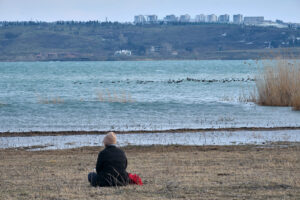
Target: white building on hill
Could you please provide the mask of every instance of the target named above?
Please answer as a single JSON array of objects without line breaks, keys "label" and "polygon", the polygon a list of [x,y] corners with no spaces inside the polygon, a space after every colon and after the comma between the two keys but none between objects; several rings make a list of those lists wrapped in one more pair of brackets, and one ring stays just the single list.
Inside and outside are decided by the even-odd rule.
[{"label": "white building on hill", "polygon": [[191,18],[190,15],[186,14],[185,15],[181,15],[179,21],[182,22],[190,22]]},{"label": "white building on hill", "polygon": [[158,18],[157,15],[148,15],[147,18],[147,22],[150,23],[157,23],[158,22]]},{"label": "white building on hill", "polygon": [[201,15],[196,15],[195,20],[195,22],[205,22],[206,20],[206,16],[203,14],[199,14]]},{"label": "white building on hill", "polygon": [[218,22],[221,23],[229,23],[230,17],[228,14],[223,14],[225,15],[220,15],[218,18]]},{"label": "white building on hill", "polygon": [[242,24],[243,22],[243,15],[239,14],[235,15],[233,15],[233,23],[238,24]]},{"label": "white building on hill", "polygon": [[145,17],[142,15],[136,15],[138,16],[134,16],[134,23],[137,24],[144,24],[146,21]]},{"label": "white building on hill", "polygon": [[168,15],[164,17],[164,22],[177,22],[178,20],[176,16],[174,15]]},{"label": "white building on hill", "polygon": [[253,25],[262,24],[264,21],[264,17],[262,16],[258,16],[260,17],[244,17],[244,23],[248,25]]},{"label": "white building on hill", "polygon": [[212,23],[214,23],[218,21],[218,19],[216,15],[214,14],[210,14],[212,15],[207,15],[207,22]]}]

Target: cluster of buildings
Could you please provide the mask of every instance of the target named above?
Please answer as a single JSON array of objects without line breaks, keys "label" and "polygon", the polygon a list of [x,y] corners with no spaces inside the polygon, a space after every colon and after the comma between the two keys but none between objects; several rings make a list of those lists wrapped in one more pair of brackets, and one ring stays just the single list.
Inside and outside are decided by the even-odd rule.
[{"label": "cluster of buildings", "polygon": [[230,19],[230,15],[226,14],[218,16],[214,14],[206,15],[203,14],[197,15],[193,19],[188,13],[184,15],[177,16],[173,15],[168,15],[166,16],[161,20],[158,19],[157,15],[140,15],[134,16],[134,23],[137,24],[147,24],[162,23],[160,22],[167,23],[177,23],[175,22],[184,23],[229,23],[242,24],[255,25],[263,23],[265,21],[263,16],[254,17],[254,16],[247,17],[243,17],[241,14],[233,15],[232,22]]}]

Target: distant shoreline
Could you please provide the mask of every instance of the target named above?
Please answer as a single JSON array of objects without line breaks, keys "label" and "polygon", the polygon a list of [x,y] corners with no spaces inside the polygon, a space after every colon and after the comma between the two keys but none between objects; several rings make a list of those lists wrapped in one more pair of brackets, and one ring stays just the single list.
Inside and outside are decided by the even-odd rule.
[{"label": "distant shoreline", "polygon": [[1,50],[0,61],[111,61],[130,60],[134,61],[143,60],[236,60],[259,59],[276,58],[279,56],[286,58],[300,58],[300,28],[287,28],[244,26],[232,24],[185,24],[171,25],[157,24],[141,26],[137,25],[121,24],[53,24],[16,24],[0,27],[0,44]]},{"label": "distant shoreline", "polygon": [[151,59],[153,58],[148,58],[128,59],[120,59],[96,60],[98,59],[92,60],[79,60],[81,59],[75,60],[77,59],[71,60],[63,60],[65,59],[59,60],[0,60],[0,63],[11,62],[11,63],[16,62],[42,62],[121,62],[125,61],[132,62],[136,62],[155,61],[207,61],[218,60],[222,61],[243,60],[264,60],[283,59],[292,59],[299,60],[300,58],[300,54],[296,56],[288,56],[282,57],[278,56],[268,57],[264,57],[260,58],[256,57],[251,57],[245,58],[247,57],[233,58],[235,59],[230,58],[220,59],[219,57],[211,58],[203,58],[199,59],[187,58],[180,58],[176,59],[172,58],[167,58],[163,59],[159,58]]},{"label": "distant shoreline", "polygon": [[83,131],[85,130],[79,131],[42,131],[20,132],[0,132],[0,137],[17,137],[38,136],[50,136],[71,135],[101,135],[105,134],[110,131],[113,131],[118,134],[136,134],[157,133],[178,133],[199,132],[206,132],[227,131],[233,131],[231,132],[240,131],[269,131],[290,130],[299,130],[300,132],[300,127],[238,127],[236,128],[210,128],[188,129],[179,129],[157,130],[139,130],[117,131],[112,130],[102,131]]}]

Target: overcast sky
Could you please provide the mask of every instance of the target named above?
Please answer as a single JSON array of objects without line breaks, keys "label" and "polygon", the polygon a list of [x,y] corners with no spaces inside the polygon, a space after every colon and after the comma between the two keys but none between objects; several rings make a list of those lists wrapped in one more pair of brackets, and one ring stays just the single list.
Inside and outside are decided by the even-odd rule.
[{"label": "overcast sky", "polygon": [[218,15],[226,13],[231,15],[240,13],[246,16],[263,16],[267,19],[273,20],[277,19],[281,19],[287,22],[296,22],[300,23],[300,0],[0,0],[0,21],[31,20],[51,21],[64,20],[97,20],[104,21],[107,17],[109,21],[132,22],[134,15],[142,14],[146,15],[151,14],[157,14],[159,18],[163,18],[166,14],[173,14],[177,15],[184,14],[189,14],[193,17],[197,14],[211,14],[213,13]]}]

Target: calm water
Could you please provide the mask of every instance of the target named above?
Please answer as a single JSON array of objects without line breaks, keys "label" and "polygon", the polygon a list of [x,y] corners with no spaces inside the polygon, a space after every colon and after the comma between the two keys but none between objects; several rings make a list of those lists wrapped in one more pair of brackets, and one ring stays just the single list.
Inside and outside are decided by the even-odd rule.
[{"label": "calm water", "polygon": [[239,97],[253,89],[255,76],[261,63],[257,63],[253,61],[204,61],[150,61],[148,62],[38,62],[0,63],[0,132],[9,131],[28,131],[90,130],[152,130],[186,128],[252,127],[300,126],[300,112],[291,111],[291,108],[269,107],[257,106],[251,103],[240,102]]}]

